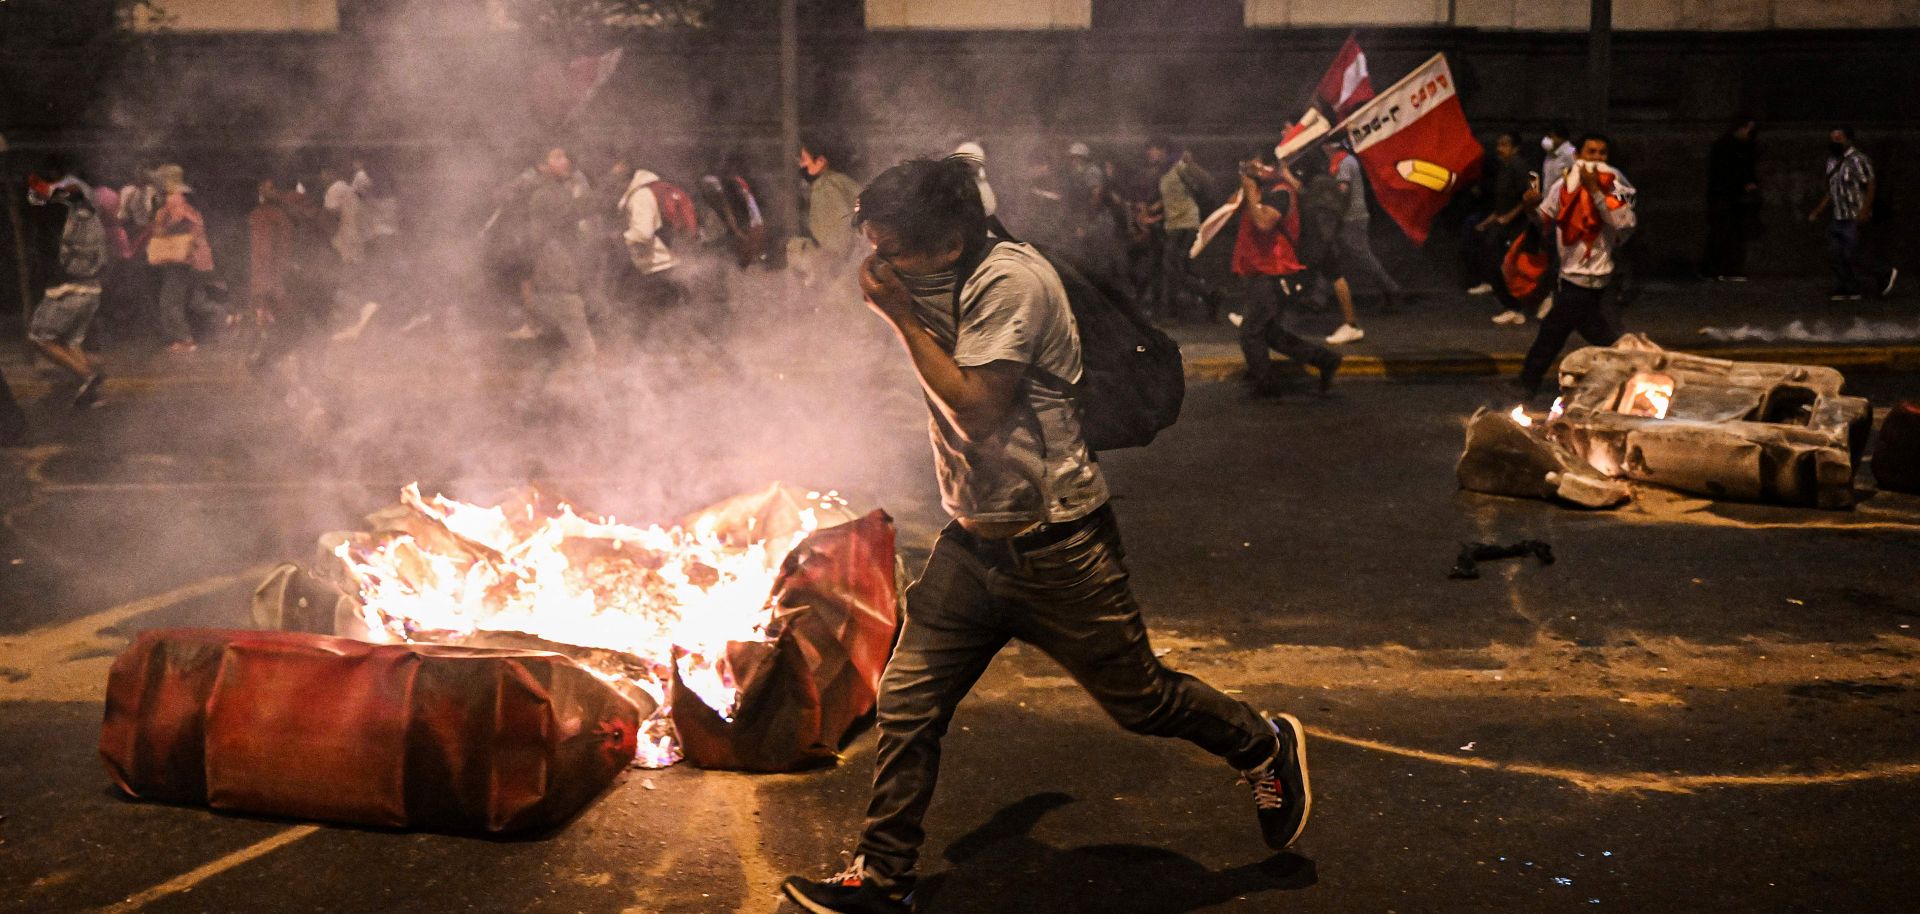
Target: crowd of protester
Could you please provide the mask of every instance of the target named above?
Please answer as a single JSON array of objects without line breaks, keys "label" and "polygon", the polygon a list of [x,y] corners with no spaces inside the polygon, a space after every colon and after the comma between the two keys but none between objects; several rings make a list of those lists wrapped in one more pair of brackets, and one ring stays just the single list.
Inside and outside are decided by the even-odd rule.
[{"label": "crowd of protester", "polygon": [[[71,399],[79,407],[98,403],[104,377],[96,354],[104,346],[161,349],[175,358],[193,358],[201,344],[242,327],[252,332],[248,364],[259,372],[309,370],[330,343],[351,342],[374,325],[401,334],[432,323],[436,311],[408,284],[399,196],[362,157],[348,156],[312,168],[260,174],[242,251],[215,251],[188,175],[179,164],[141,161],[115,182],[53,157],[34,171],[28,202],[65,208],[57,256],[50,256],[27,333],[39,353],[72,378]],[[1356,294],[1384,313],[1403,307],[1407,289],[1373,253],[1367,178],[1350,150],[1331,140],[1281,163],[1267,148],[1210,168],[1174,138],[1155,136],[1139,147],[1097,150],[1079,140],[1029,152],[1018,170],[988,165],[987,149],[971,140],[951,152],[970,165],[988,213],[1010,234],[1046,247],[1107,287],[1129,291],[1145,312],[1163,323],[1235,323],[1256,389],[1269,389],[1266,353],[1272,348],[1331,377],[1338,347],[1366,338]],[[762,184],[738,152],[717,156],[717,167],[669,178],[639,154],[603,153],[586,165],[557,145],[492,190],[466,266],[501,304],[508,340],[547,343],[564,364],[591,365],[606,346],[727,304],[731,273],[784,269],[803,291],[846,284],[868,247],[852,227],[860,183],[846,144],[812,135],[794,152],[803,203],[799,221],[781,239],[768,218]],[[1496,136],[1478,182],[1461,195],[1461,264],[1469,295],[1494,298],[1494,324],[1542,327],[1521,384],[1533,387],[1570,332],[1602,344],[1619,335],[1616,274],[1631,274],[1632,186],[1607,160],[1608,140],[1551,125],[1534,146],[1513,130]],[[1899,275],[1864,244],[1859,227],[1873,217],[1876,186],[1872,162],[1843,127],[1832,132],[1824,198],[1808,218],[1824,222],[1836,301],[1890,294]],[[1741,283],[1760,201],[1755,119],[1740,116],[1711,147],[1702,276]],[[1284,325],[1295,305],[1339,312],[1341,324],[1323,340],[1303,340]],[[1241,201],[1231,240],[1207,245],[1202,223],[1231,198]],[[230,293],[217,264],[243,262],[244,288]],[[1598,212],[1582,203],[1594,175],[1606,183]]]}]

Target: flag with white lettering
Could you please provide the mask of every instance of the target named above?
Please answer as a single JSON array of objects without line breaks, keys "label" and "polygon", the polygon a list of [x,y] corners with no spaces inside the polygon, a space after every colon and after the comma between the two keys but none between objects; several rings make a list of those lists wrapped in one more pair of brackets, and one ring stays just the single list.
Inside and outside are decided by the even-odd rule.
[{"label": "flag with white lettering", "polygon": [[1438,54],[1350,116],[1344,124],[1351,146],[1361,162],[1377,200],[1416,244],[1425,244],[1432,218],[1447,204],[1454,192],[1476,180],[1485,153],[1464,117],[1453,78],[1443,55]]}]

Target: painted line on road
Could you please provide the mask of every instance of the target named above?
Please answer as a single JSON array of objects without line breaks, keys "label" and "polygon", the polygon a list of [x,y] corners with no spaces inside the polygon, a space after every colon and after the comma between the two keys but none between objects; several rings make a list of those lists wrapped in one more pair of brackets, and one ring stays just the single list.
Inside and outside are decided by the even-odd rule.
[{"label": "painted line on road", "polygon": [[1835,772],[1747,775],[1725,774],[1665,774],[1654,772],[1598,773],[1563,767],[1504,761],[1421,750],[1311,727],[1309,731],[1313,736],[1355,747],[1460,768],[1492,771],[1560,780],[1589,791],[1618,793],[1649,792],[1684,794],[1704,789],[1725,788],[1823,786],[1920,776],[1920,763],[1888,763]]},{"label": "painted line on road", "polygon": [[190,890],[202,882],[312,835],[322,828],[316,824],[292,827],[261,841],[212,861],[186,873],[134,895],[115,905],[97,909],[98,914],[126,914],[140,909],[157,900]]},{"label": "painted line on road", "polygon": [[5,648],[11,665],[16,665],[30,675],[17,682],[0,681],[0,701],[53,701],[82,702],[102,700],[105,693],[107,671],[124,644],[124,639],[103,637],[102,632],[125,621],[178,604],[241,586],[251,589],[276,566],[263,564],[230,574],[208,578],[66,622],[45,627],[18,636],[0,637],[0,648]]}]

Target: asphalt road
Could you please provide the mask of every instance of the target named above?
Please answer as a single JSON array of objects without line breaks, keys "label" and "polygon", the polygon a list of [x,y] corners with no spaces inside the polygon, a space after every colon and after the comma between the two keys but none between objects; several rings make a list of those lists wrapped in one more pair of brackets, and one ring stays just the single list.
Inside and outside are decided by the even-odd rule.
[{"label": "asphalt road", "polygon": [[[1316,791],[1313,819],[1295,854],[1266,853],[1235,775],[1193,748],[1121,733],[1043,656],[1010,648],[960,711],[930,822],[922,910],[1145,912],[1909,911],[1920,867],[1919,621],[1920,498],[1881,494],[1848,513],[1715,504],[1671,496],[1607,514],[1459,493],[1451,477],[1466,414],[1493,390],[1490,382],[1344,384],[1333,397],[1249,401],[1231,384],[1197,384],[1182,422],[1152,447],[1107,458],[1136,584],[1168,662],[1309,723]],[[807,381],[708,371],[667,383],[586,384],[563,396],[444,364],[434,384],[338,387],[343,419],[317,420],[261,391],[159,390],[74,418],[43,408],[37,445],[0,461],[0,911],[773,912],[781,876],[835,870],[857,827],[872,759],[871,733],[855,740],[838,768],[804,775],[754,776],[693,770],[634,771],[569,827],[534,839],[492,840],[307,825],[122,800],[94,754],[105,668],[132,630],[174,624],[246,625],[246,596],[266,563],[310,556],[315,536],[385,504],[407,480],[474,496],[536,477],[622,517],[662,517],[772,477],[842,490],[895,513],[913,561],[939,521],[914,399],[820,393]],[[1558,563],[1500,562],[1470,583],[1445,578],[1460,541],[1550,540]],[[1878,400],[1920,392],[1913,378],[1882,376],[1858,385]]]}]

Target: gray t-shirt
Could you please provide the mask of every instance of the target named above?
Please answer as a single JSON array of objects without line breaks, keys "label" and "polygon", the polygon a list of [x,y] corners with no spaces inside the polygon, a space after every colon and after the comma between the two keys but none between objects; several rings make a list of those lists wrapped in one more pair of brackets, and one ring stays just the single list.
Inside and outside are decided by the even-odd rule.
[{"label": "gray t-shirt", "polygon": [[1336,180],[1348,184],[1348,194],[1347,207],[1342,217],[1345,222],[1367,221],[1369,217],[1366,201],[1363,172],[1357,156],[1349,154],[1344,156],[1337,167]]},{"label": "gray t-shirt", "polygon": [[1081,518],[1106,502],[1109,492],[1104,477],[1084,442],[1077,411],[1066,388],[1082,376],[1081,347],[1064,288],[1052,266],[1031,245],[1002,243],[993,248],[962,289],[958,338],[956,342],[952,273],[903,279],[916,300],[916,316],[963,369],[1003,361],[1028,365],[1016,402],[1000,426],[986,437],[969,444],[932,408],[930,430],[944,507],[952,516],[983,522],[1061,523]]}]

